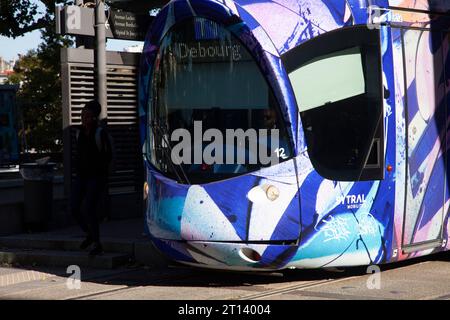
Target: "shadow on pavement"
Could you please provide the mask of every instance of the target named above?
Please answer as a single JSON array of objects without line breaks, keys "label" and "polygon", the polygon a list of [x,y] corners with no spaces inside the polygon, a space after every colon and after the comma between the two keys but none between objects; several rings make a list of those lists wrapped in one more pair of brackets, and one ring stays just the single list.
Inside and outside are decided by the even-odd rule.
[{"label": "shadow on pavement", "polygon": [[[99,284],[110,285],[116,285],[132,287],[141,286],[157,286],[168,287],[172,286],[183,287],[246,287],[255,285],[278,284],[300,281],[310,281],[333,280],[369,274],[366,267],[353,267],[337,269],[285,270],[271,273],[255,272],[245,272],[217,271],[183,266],[178,264],[174,264],[167,268],[152,269],[144,266],[132,266],[111,270],[82,270],[82,281]],[[450,262],[450,252],[444,252],[401,262],[393,263],[379,266],[382,272],[393,270],[429,261]],[[25,270],[45,273],[61,277],[71,276],[62,268],[13,266],[25,272]]]}]

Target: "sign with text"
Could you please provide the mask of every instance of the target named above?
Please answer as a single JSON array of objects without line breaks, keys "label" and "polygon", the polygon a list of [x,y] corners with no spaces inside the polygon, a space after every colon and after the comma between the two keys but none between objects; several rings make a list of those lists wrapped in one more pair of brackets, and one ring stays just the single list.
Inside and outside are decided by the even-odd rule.
[{"label": "sign with text", "polygon": [[131,40],[140,41],[144,41],[147,30],[152,20],[150,16],[146,15],[139,15],[129,12],[125,12],[111,11],[109,22],[112,33],[115,39]]},{"label": "sign with text", "polygon": [[224,62],[234,61],[235,62],[252,61],[250,54],[242,46],[239,42],[234,41],[207,40],[209,41],[185,42],[177,42],[171,45],[171,51],[174,53],[178,63],[193,63]]},{"label": "sign with text", "polygon": [[[143,14],[138,14],[122,11],[109,10],[104,13],[107,18],[106,38],[125,40],[144,41],[147,30],[151,23],[153,18],[152,16]],[[73,6],[56,7],[56,33],[79,36],[88,36],[95,37],[95,12],[93,8],[77,7],[79,6]]]}]

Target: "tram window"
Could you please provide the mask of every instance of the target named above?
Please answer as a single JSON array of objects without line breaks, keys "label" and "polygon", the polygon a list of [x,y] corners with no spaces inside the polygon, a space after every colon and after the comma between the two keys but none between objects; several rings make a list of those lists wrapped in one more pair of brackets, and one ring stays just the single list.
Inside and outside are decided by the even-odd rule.
[{"label": "tram window", "polygon": [[[151,134],[149,153],[150,161],[159,171],[182,182],[186,180],[190,183],[206,183],[218,181],[253,172],[269,165],[258,158],[254,161],[250,161],[254,155],[248,137],[244,143],[226,140],[228,130],[238,130],[260,132],[260,130],[279,130],[279,147],[272,147],[271,135],[258,141],[258,151],[264,150],[269,155],[276,155],[281,148],[286,152],[278,161],[286,161],[294,156],[292,144],[287,132],[286,124],[282,116],[279,104],[258,64],[244,44],[225,27],[213,21],[198,17],[180,22],[169,31],[162,41],[155,65],[151,87],[152,96],[149,105],[149,114],[152,124],[149,129]],[[188,142],[191,148],[186,151],[189,161],[178,165],[173,164],[171,153],[177,143],[168,140],[177,129],[182,129],[194,138],[196,134],[195,125],[201,123],[203,133],[210,129],[220,132],[225,139],[214,152],[218,154],[222,151],[222,159],[212,164],[194,163],[196,150],[204,151],[208,147],[208,143],[203,143],[200,148],[194,147],[199,142],[192,139]],[[237,158],[238,151],[245,160],[238,163]],[[232,156],[234,161],[224,161]],[[186,175],[181,178],[176,175]]]},{"label": "tram window", "polygon": [[[365,93],[365,83],[360,48],[356,47],[321,57],[313,60],[290,74],[290,77],[296,96],[302,96],[298,101],[298,105],[301,112],[305,111],[339,101]],[[327,77],[323,77],[329,70],[333,70],[332,76]]]},{"label": "tram window", "polygon": [[283,57],[296,98],[304,130],[309,157],[318,173],[327,179],[341,181],[375,180],[384,179],[383,161],[381,153],[383,149],[383,121],[382,114],[383,90],[381,78],[381,63],[378,31],[371,31],[365,28],[355,27],[345,29],[320,36],[294,49]]}]

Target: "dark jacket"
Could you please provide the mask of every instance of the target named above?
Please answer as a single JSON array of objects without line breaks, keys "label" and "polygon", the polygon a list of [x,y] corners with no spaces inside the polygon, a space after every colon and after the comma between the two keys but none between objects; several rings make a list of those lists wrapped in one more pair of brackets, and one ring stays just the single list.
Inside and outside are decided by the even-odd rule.
[{"label": "dark jacket", "polygon": [[76,157],[75,161],[76,165],[76,172],[79,177],[90,178],[107,178],[109,172],[112,159],[112,148],[110,139],[107,132],[102,127],[97,127],[88,134],[87,136],[83,127],[77,132],[76,145]]}]

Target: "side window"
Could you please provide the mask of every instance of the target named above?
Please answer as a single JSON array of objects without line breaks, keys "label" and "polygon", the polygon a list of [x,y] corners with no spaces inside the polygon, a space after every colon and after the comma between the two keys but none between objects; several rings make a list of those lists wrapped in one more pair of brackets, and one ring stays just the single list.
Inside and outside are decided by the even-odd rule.
[{"label": "side window", "polygon": [[383,94],[379,32],[362,27],[352,27],[328,33],[311,40],[286,53],[283,58],[296,98],[303,126],[309,156],[317,172],[327,179],[341,181],[380,180],[384,178],[383,101]]}]

